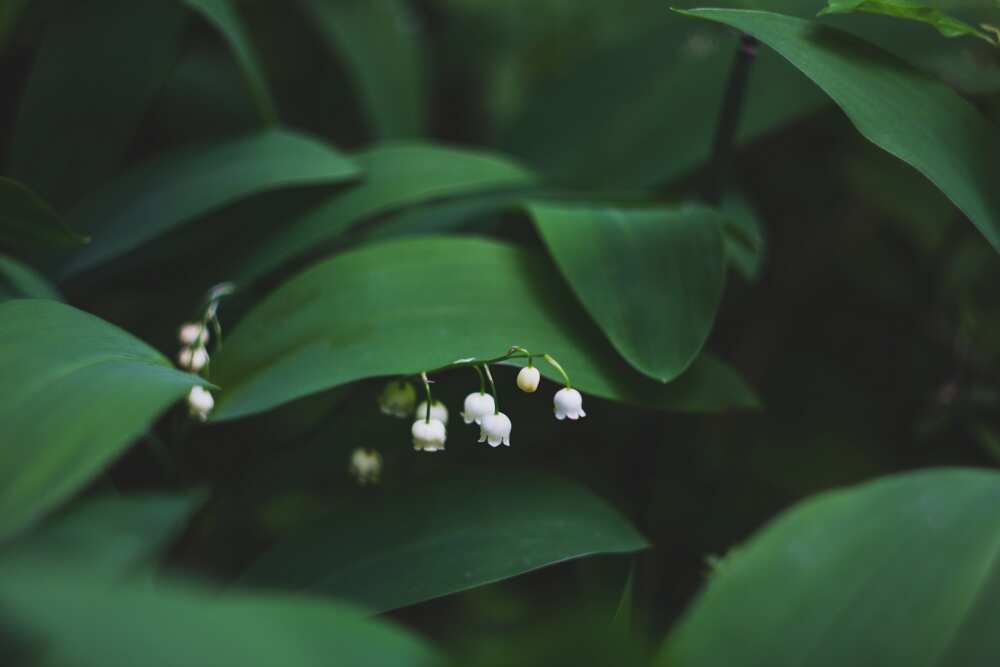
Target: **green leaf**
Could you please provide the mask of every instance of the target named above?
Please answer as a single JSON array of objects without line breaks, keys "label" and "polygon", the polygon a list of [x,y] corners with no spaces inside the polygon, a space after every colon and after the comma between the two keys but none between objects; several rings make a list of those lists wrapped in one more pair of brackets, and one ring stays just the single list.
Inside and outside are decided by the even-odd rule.
[{"label": "green leaf", "polygon": [[235,60],[239,67],[261,119],[266,124],[274,124],[277,119],[276,107],[266,81],[262,67],[256,55],[247,30],[237,9],[230,0],[185,0],[186,4],[201,15],[218,30],[232,52]]},{"label": "green leaf", "polygon": [[876,145],[914,167],[936,185],[969,218],[995,249],[1000,250],[1000,189],[995,187],[994,175],[1000,171],[1000,134],[973,106],[942,83],[933,80],[875,46],[843,32],[809,21],[767,12],[718,9],[699,9],[682,13],[728,25],[753,35],[785,57],[824,90],[845,112],[863,136]]},{"label": "green leaf", "polygon": [[722,560],[712,573],[706,587],[667,642],[659,665],[736,665],[778,667],[797,665],[906,665],[910,667],[993,664],[1000,653],[1000,639],[994,630],[1000,615],[1000,519],[995,510],[1000,499],[1000,475],[990,470],[938,469],[889,477],[856,487],[822,494],[795,506]]},{"label": "green leaf", "polygon": [[250,568],[243,579],[246,583],[319,593],[354,602],[378,613],[525,573],[544,566],[592,554],[634,552],[649,545],[621,514],[578,484],[548,475],[491,470],[454,470],[444,479],[427,479],[358,507],[342,507],[277,544]]},{"label": "green leaf", "polygon": [[[752,394],[727,368],[710,359],[696,364],[676,382],[665,386],[630,369],[609,347],[600,333],[575,304],[575,299],[553,276],[553,267],[542,257],[500,242],[464,237],[417,237],[372,244],[313,265],[272,293],[242,320],[213,361],[213,380],[223,386],[214,418],[228,419],[263,411],[309,394],[367,377],[418,373],[465,357],[488,358],[504,353],[512,345],[521,345],[533,351],[551,353],[562,363],[579,389],[600,396],[661,408],[705,410],[754,405]],[[557,380],[559,376],[547,366],[539,370]]]},{"label": "green leaf", "polygon": [[40,197],[22,184],[7,178],[0,177],[0,242],[20,247],[77,245],[88,243],[88,239],[77,234],[65,225],[57,213]]},{"label": "green leaf", "polygon": [[32,268],[4,254],[0,254],[0,301],[9,299],[20,298],[49,299],[59,301],[63,300],[57,289]]},{"label": "green leaf", "polygon": [[27,644],[44,649],[45,665],[71,665],[75,667],[130,667],[154,664],[158,667],[189,667],[196,664],[217,667],[325,667],[333,665],[364,665],[374,667],[437,665],[437,656],[427,644],[405,631],[388,624],[363,617],[357,610],[343,605],[283,596],[219,595],[217,591],[169,580],[157,580],[153,585],[137,583],[115,583],[82,570],[21,561],[7,566],[0,576],[0,615],[9,638],[16,630]]},{"label": "green leaf", "polygon": [[949,15],[934,7],[930,7],[923,3],[910,0],[828,0],[828,5],[819,12],[819,16],[830,14],[846,14],[862,12],[884,15],[927,23],[936,29],[945,37],[974,36],[984,40],[993,45],[997,45],[998,36],[993,36]]},{"label": "green leaf", "polygon": [[205,384],[200,378],[173,369],[163,356],[131,335],[91,315],[52,300],[14,300],[0,303],[0,363],[5,381],[0,389],[0,539],[10,536],[79,490],[146,429],[152,420],[196,384]]},{"label": "green leaf", "polygon": [[620,354],[638,370],[665,383],[677,377],[689,366],[703,346],[712,327],[726,281],[721,228],[723,220],[715,210],[697,205],[649,208],[615,208],[596,205],[571,205],[538,201],[526,205],[541,236],[571,288]]},{"label": "green leaf", "polygon": [[204,501],[202,494],[172,495],[107,496],[88,500],[43,523],[14,544],[14,558],[46,559],[85,562],[90,571],[99,571],[110,576],[124,574],[127,569],[153,557],[175,538],[193,513]]},{"label": "green leaf", "polygon": [[480,152],[416,143],[380,146],[357,154],[354,158],[366,176],[361,183],[343,192],[335,193],[325,202],[283,226],[276,236],[263,243],[259,251],[247,258],[236,278],[241,283],[262,275],[277,268],[289,260],[319,247],[361,221],[407,206],[430,200],[439,200],[476,194],[485,195],[497,190],[529,186],[535,182],[534,175],[501,156]]},{"label": "green leaf", "polygon": [[86,249],[73,255],[61,269],[60,275],[65,278],[127,253],[173,228],[251,195],[286,187],[341,183],[360,176],[356,164],[328,146],[306,136],[283,130],[269,130],[234,139],[182,149],[147,163],[115,181],[85,200],[67,216],[71,226],[91,234],[94,240]]},{"label": "green leaf", "polygon": [[319,34],[326,48],[335,59],[342,60],[354,82],[375,134],[380,140],[410,138],[423,134],[427,120],[427,106],[426,59],[416,17],[407,3],[396,0],[299,0],[299,4]]},{"label": "green leaf", "polygon": [[174,2],[135,2],[131,0],[99,0],[83,3],[72,0],[57,2],[34,63],[15,119],[6,174],[22,181],[60,208],[74,204],[81,196],[114,174],[121,164],[149,102],[172,68],[184,15],[182,8]]}]

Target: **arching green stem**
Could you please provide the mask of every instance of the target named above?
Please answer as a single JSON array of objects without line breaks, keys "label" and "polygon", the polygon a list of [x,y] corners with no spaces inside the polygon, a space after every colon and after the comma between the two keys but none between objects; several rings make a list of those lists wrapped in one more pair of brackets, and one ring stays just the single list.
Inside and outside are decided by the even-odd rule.
[{"label": "arching green stem", "polygon": [[542,356],[546,361],[560,373],[563,378],[566,388],[572,388],[572,384],[568,375],[560,364],[549,354],[546,354]]},{"label": "arching green stem", "polygon": [[426,371],[420,375],[425,390],[426,400],[425,423],[429,423],[432,403],[432,397],[429,380]]},{"label": "arching green stem", "polygon": [[499,414],[499,401],[497,393],[496,386],[491,373],[487,364],[483,364],[482,368],[489,382],[491,389],[492,394],[494,398],[495,408],[495,414]]}]

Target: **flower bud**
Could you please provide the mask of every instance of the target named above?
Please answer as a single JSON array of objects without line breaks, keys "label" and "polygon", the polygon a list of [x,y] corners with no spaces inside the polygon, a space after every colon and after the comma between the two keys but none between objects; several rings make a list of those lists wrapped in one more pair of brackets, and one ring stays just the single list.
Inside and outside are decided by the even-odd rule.
[{"label": "flower bud", "polygon": [[214,399],[211,393],[202,387],[195,385],[190,391],[187,399],[190,415],[200,421],[206,421],[210,413],[214,407]]},{"label": "flower bud", "polygon": [[446,438],[446,429],[444,423],[435,419],[428,421],[420,419],[413,423],[411,428],[412,440],[414,449],[419,451],[434,452],[444,450],[444,445]]},{"label": "flower bud", "polygon": [[206,326],[200,322],[192,322],[184,324],[180,328],[178,334],[179,341],[186,346],[194,346],[200,343],[201,347],[209,341],[209,332]]},{"label": "flower bud", "polygon": [[[430,411],[430,418],[438,420],[447,425],[449,414],[446,406],[440,401],[435,401],[431,404]],[[414,417],[418,420],[425,419],[427,415],[427,401],[422,401],[415,410]]]},{"label": "flower bud", "polygon": [[486,415],[492,414],[496,411],[495,401],[492,395],[485,393],[475,392],[470,394],[465,398],[462,416],[465,423],[470,424],[474,422],[480,425],[482,418]]},{"label": "flower bud", "polygon": [[574,420],[587,416],[582,407],[582,396],[578,390],[566,387],[558,391],[554,397],[554,413],[556,418],[560,420],[567,418]]},{"label": "flower bud", "polygon": [[378,402],[381,412],[394,417],[404,418],[412,415],[417,399],[417,391],[411,383],[403,381],[393,381],[386,384],[378,398]]},{"label": "flower bud", "polygon": [[532,393],[536,391],[539,385],[540,379],[540,374],[537,368],[533,367],[524,367],[519,372],[517,376],[516,382],[519,389],[526,393]]},{"label": "flower bud", "polygon": [[187,347],[183,347],[178,354],[177,360],[180,367],[195,372],[199,372],[208,364],[209,356],[206,347],[201,347],[193,348]]},{"label": "flower bud", "polygon": [[487,415],[482,418],[479,442],[487,442],[491,447],[496,447],[502,444],[510,447],[510,441],[509,437],[512,429],[512,424],[510,419],[503,412]]},{"label": "flower bud", "polygon": [[364,485],[372,483],[378,483],[382,466],[382,458],[377,450],[365,448],[356,448],[352,454],[350,461],[349,472],[357,481],[360,485]]}]

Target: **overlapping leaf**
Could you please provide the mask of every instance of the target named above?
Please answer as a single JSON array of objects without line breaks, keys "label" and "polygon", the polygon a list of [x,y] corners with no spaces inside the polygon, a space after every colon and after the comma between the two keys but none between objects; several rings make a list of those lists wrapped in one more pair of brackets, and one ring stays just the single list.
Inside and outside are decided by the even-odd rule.
[{"label": "overlapping leaf", "polygon": [[118,179],[85,200],[68,215],[69,225],[92,235],[92,243],[83,251],[75,254],[62,266],[61,275],[66,277],[116,258],[179,225],[253,194],[285,187],[342,183],[358,177],[360,172],[356,164],[332,148],[303,135],[283,130],[269,130],[234,139],[183,149],[154,160]]},{"label": "overlapping leaf", "polygon": [[141,434],[155,417],[202,379],[173,369],[160,354],[131,335],[95,317],[53,300],[14,300],[0,303],[0,366],[4,371],[0,397],[0,539],[8,537],[76,492]]},{"label": "overlapping leaf", "polygon": [[710,331],[722,294],[725,276],[721,216],[710,208],[694,205],[648,208],[620,208],[535,201],[526,206],[541,236],[571,288],[620,354],[638,370],[665,383],[680,375],[699,353]]},{"label": "overlapping leaf", "polygon": [[61,210],[110,177],[118,170],[149,102],[172,67],[185,11],[177,2],[135,2],[131,0],[96,0],[86,3],[64,0],[57,2],[23,94],[14,125],[6,172],[35,190]]},{"label": "overlapping leaf", "polygon": [[319,593],[355,602],[373,611],[384,611],[517,575],[550,564],[592,554],[633,552],[649,546],[621,514],[577,484],[547,475],[480,470],[465,470],[442,479],[419,481],[405,489],[357,508],[338,510],[280,542],[251,568],[243,580],[248,583]]},{"label": "overlapping leaf", "polygon": [[642,376],[624,363],[576,304],[573,295],[551,276],[554,269],[543,257],[500,242],[464,237],[423,237],[372,244],[314,265],[280,287],[246,316],[213,362],[213,380],[224,387],[214,417],[226,419],[259,412],[312,393],[366,377],[417,373],[465,357],[487,358],[504,353],[512,344],[552,354],[564,365],[580,391],[654,407],[687,410],[713,410],[754,404],[751,392],[729,369],[707,356],[675,382],[665,385]]},{"label": "overlapping leaf", "polygon": [[706,587],[668,641],[659,665],[739,665],[777,667],[797,665],[908,665],[914,667],[993,664],[1000,655],[1000,641],[994,630],[1000,614],[1000,521],[994,508],[1000,500],[1000,475],[991,470],[941,469],[895,476],[853,488],[824,494],[797,505],[716,565]]},{"label": "overlapping leaf", "polygon": [[686,14],[726,24],[753,35],[774,49],[809,77],[842,108],[860,132],[871,142],[917,169],[935,184],[973,223],[996,250],[1000,250],[1000,192],[995,183],[995,175],[1000,169],[1000,133],[978,110],[952,90],[878,48],[851,35],[813,22],[769,12],[719,9],[697,9]]},{"label": "overlapping leaf", "polygon": [[199,664],[221,667],[327,667],[331,665],[369,665],[373,667],[415,667],[436,664],[439,658],[427,644],[407,632],[386,623],[364,618],[357,610],[339,604],[280,596],[227,595],[175,581],[115,583],[77,568],[55,566],[23,561],[6,563],[0,578],[0,618],[9,632],[5,637],[5,648],[10,649],[12,640],[20,640],[27,647],[44,650],[45,664],[84,667],[130,667],[151,663],[161,667],[188,667]]},{"label": "overlapping leaf", "polygon": [[246,259],[237,278],[242,281],[258,277],[300,255],[313,251],[363,220],[406,206],[430,200],[445,199],[480,193],[487,195],[497,190],[524,187],[535,183],[535,177],[515,163],[498,155],[427,144],[389,144],[358,153],[354,158],[365,174],[363,182],[347,191],[331,195],[329,199],[288,223],[256,253]]}]

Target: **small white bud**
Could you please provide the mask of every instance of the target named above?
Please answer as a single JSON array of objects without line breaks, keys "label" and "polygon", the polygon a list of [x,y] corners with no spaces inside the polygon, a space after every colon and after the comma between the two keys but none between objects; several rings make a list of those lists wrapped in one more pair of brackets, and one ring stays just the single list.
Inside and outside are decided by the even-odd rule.
[{"label": "small white bud", "polygon": [[487,442],[491,447],[496,447],[502,444],[510,447],[510,435],[512,428],[511,420],[503,412],[487,415],[482,418],[480,437],[478,443]]},{"label": "small white bud", "polygon": [[349,472],[357,481],[360,485],[364,485],[372,483],[378,483],[382,467],[382,458],[377,450],[365,448],[356,448],[352,454],[350,461]]},{"label": "small white bud", "polygon": [[393,381],[386,384],[378,398],[378,403],[382,413],[395,417],[404,418],[411,415],[417,400],[417,392],[413,385],[408,382],[400,381]]},{"label": "small white bud", "polygon": [[414,422],[411,428],[412,439],[414,449],[420,451],[433,452],[440,451],[445,449],[446,431],[445,425],[441,421],[434,419],[428,421],[421,419]]},{"label": "small white bud", "polygon": [[582,407],[582,397],[579,391],[568,387],[559,390],[554,397],[554,413],[556,418],[560,420],[567,418],[574,420],[587,416]]},{"label": "small white bud", "polygon": [[470,424],[474,422],[480,424],[484,416],[495,412],[496,408],[493,396],[487,393],[474,392],[470,394],[465,398],[462,416],[465,423]]},{"label": "small white bud", "polygon": [[190,391],[187,399],[190,415],[201,421],[206,421],[210,413],[214,407],[214,399],[211,393],[202,387],[195,385]]},{"label": "small white bud", "polygon": [[540,374],[537,368],[533,367],[524,367],[519,372],[516,381],[518,388],[527,393],[532,393],[536,391],[539,385],[540,379]]},{"label": "small white bud", "polygon": [[[446,406],[440,401],[435,401],[431,404],[430,413],[430,418],[438,420],[447,425],[449,414]],[[425,419],[427,415],[427,401],[422,401],[415,410],[414,417],[418,420]]]},{"label": "small white bud", "polygon": [[180,350],[177,357],[178,365],[182,368],[196,372],[200,371],[208,364],[209,356],[206,347],[201,347],[193,348],[185,347]]},{"label": "small white bud", "polygon": [[203,347],[209,340],[209,332],[206,326],[200,322],[193,322],[184,324],[180,328],[178,334],[179,341],[186,346],[194,346],[199,343]]}]

